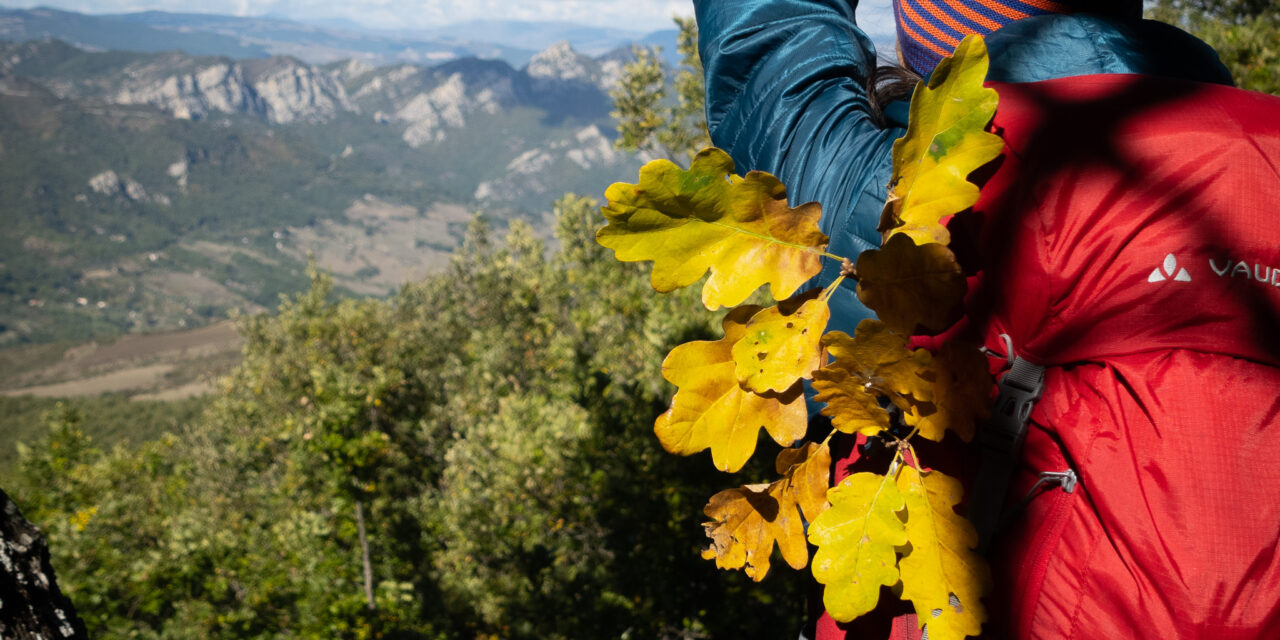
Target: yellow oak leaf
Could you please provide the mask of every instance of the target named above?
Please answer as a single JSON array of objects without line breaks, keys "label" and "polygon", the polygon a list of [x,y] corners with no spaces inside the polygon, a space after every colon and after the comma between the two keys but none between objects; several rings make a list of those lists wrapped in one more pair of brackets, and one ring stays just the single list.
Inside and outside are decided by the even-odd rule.
[{"label": "yellow oak leaf", "polygon": [[878,396],[867,389],[866,383],[856,378],[845,369],[833,368],[823,368],[814,373],[813,386],[817,393],[814,399],[827,405],[820,412],[830,417],[834,428],[845,433],[859,433],[870,436],[875,436],[890,426],[889,413],[880,405]]},{"label": "yellow oak leaf", "polygon": [[697,154],[687,172],[668,160],[652,160],[641,169],[638,184],[615,183],[606,190],[607,205],[602,210],[609,223],[597,232],[597,241],[623,261],[654,261],[650,284],[663,293],[695,283],[710,269],[711,275],[704,286],[702,300],[709,310],[737,305],[766,282],[774,298],[782,301],[821,269],[820,255],[828,240],[816,224],[822,212],[819,204],[809,203],[793,209],[787,204],[785,187],[772,175],[752,171],[742,178],[731,174],[735,165],[727,153],[711,147]]},{"label": "yellow oak leaf", "polygon": [[717,341],[700,341],[683,344],[672,350],[663,363],[663,377],[679,388],[669,409],[655,421],[655,432],[666,451],[679,455],[692,455],[710,447],[714,466],[723,471],[734,472],[740,469],[754,453],[760,428],[764,428],[777,443],[787,446],[803,437],[807,429],[807,412],[799,382],[782,394],[755,394],[737,382],[732,347],[746,332],[746,321],[759,310],[759,306],[744,306],[733,310],[722,321],[725,337]]},{"label": "yellow oak leaf", "polygon": [[821,298],[822,289],[815,289],[755,313],[747,323],[746,334],[733,348],[737,380],[755,392],[781,391],[791,388],[799,379],[812,377],[813,372],[821,366],[820,340],[830,318],[830,310],[826,300]]},{"label": "yellow oak leaf", "polygon": [[907,513],[905,529],[911,549],[899,562],[902,585],[902,598],[911,601],[921,625],[927,624],[930,640],[958,640],[979,634],[987,616],[980,599],[990,587],[990,575],[986,564],[972,549],[977,543],[977,532],[966,519],[955,512],[954,507],[960,500],[963,490],[960,482],[937,471],[923,473],[905,464],[898,473],[897,485],[905,501]]},{"label": "yellow oak leaf", "polygon": [[823,336],[822,344],[834,360],[814,375],[831,380],[836,377],[822,372],[829,369],[846,371],[850,378],[840,384],[852,384],[887,398],[902,409],[907,410],[933,402],[933,391],[930,376],[932,355],[925,349],[908,350],[906,336],[895,332],[882,322],[867,318],[858,325],[853,338],[841,332],[831,332]]},{"label": "yellow oak leaf", "polygon": [[781,451],[776,460],[776,471],[784,476],[783,492],[798,505],[805,520],[812,523],[827,507],[827,493],[830,482],[831,455],[827,444],[806,443],[803,447]]},{"label": "yellow oak leaf", "polygon": [[893,173],[890,184],[890,195],[882,214],[880,230],[888,235],[906,233],[917,242],[949,243],[949,234],[940,223],[941,219],[971,207],[978,200],[979,188],[967,179],[968,175],[997,157],[1003,149],[1003,139],[984,130],[994,115],[998,98],[995,91],[982,86],[989,68],[986,44],[980,36],[968,36],[960,43],[952,57],[943,59],[930,76],[927,86],[918,86],[911,99],[908,129],[905,135],[894,143],[892,153]]},{"label": "yellow oak leaf", "polygon": [[859,299],[876,313],[881,320],[900,333],[911,334],[919,327],[935,332],[944,330],[958,319],[967,287],[965,277],[951,250],[940,244],[917,245],[907,236],[898,234],[889,238],[881,249],[864,251],[857,260],[858,287],[857,292]]},{"label": "yellow oak leaf", "polygon": [[777,457],[776,468],[783,478],[767,485],[749,485],[722,491],[713,496],[703,512],[714,520],[703,525],[713,544],[701,554],[707,559],[715,559],[718,567],[724,569],[744,569],[746,574],[756,581],[762,580],[768,572],[773,548],[776,544],[788,564],[795,569],[804,568],[808,562],[808,552],[803,525],[804,521],[816,519],[827,507],[826,497],[831,457],[827,446],[808,442],[804,447],[783,450]]},{"label": "yellow oak leaf", "polygon": [[975,346],[953,341],[946,343],[933,358],[931,376],[934,380],[933,410],[906,414],[907,425],[919,428],[921,436],[936,441],[941,441],[947,429],[951,430],[966,442],[971,441],[976,432],[977,424],[989,416],[991,403],[989,395],[993,384],[985,357]]},{"label": "yellow oak leaf", "polygon": [[905,525],[898,515],[907,504],[892,478],[864,472],[851,475],[829,491],[828,498],[831,506],[809,526],[809,541],[818,547],[811,567],[815,579],[824,586],[824,606],[836,621],[847,622],[875,609],[882,586],[892,586],[899,581],[896,548],[905,545],[908,539]]}]

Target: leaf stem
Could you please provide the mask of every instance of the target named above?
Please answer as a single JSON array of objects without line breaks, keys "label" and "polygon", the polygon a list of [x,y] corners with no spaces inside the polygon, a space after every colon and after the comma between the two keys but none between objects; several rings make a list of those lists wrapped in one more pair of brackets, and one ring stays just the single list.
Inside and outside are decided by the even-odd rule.
[{"label": "leaf stem", "polygon": [[847,276],[841,275],[829,285],[823,292],[821,299],[824,303],[828,301],[838,288],[842,282],[846,279]]},{"label": "leaf stem", "polygon": [[820,449],[829,447],[829,444],[834,435],[840,431],[832,429],[823,440],[820,444]]},{"label": "leaf stem", "polygon": [[886,479],[892,477],[896,480],[896,476],[901,467],[901,466],[904,461],[904,456],[900,447],[896,452],[885,475]]}]

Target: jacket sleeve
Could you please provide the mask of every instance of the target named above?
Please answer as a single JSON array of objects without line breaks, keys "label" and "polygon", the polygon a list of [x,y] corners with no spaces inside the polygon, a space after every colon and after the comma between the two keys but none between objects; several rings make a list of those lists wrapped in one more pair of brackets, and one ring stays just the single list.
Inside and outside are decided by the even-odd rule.
[{"label": "jacket sleeve", "polygon": [[[792,205],[815,200],[823,206],[822,229],[832,238],[830,252],[851,258],[879,244],[878,217],[886,195],[892,142],[904,132],[900,127],[878,128],[872,120],[864,83],[877,62],[871,40],[856,26],[854,12],[857,0],[694,0],[707,88],[707,116],[713,142],[733,156],[739,173],[757,169],[776,174],[787,187]],[[833,317],[853,324],[869,314],[850,292],[833,298]],[[840,265],[825,264],[814,284],[824,285],[835,279]]]}]

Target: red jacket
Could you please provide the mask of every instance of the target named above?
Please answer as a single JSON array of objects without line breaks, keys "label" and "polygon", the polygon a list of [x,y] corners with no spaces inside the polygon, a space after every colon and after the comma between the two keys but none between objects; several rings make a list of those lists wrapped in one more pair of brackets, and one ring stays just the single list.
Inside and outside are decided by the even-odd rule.
[{"label": "red jacket", "polygon": [[[1004,349],[999,334],[1009,335],[1019,356],[1047,367],[1044,396],[1035,407],[1020,469],[1005,504],[1021,500],[1042,472],[1075,469],[1081,485],[1072,493],[1055,490],[1039,494],[992,545],[997,592],[987,600],[989,638],[1165,638],[1218,640],[1280,638],[1280,417],[1280,99],[1221,86],[1135,75],[1095,75],[1019,84],[992,84],[1001,94],[994,125],[1008,145],[973,212],[956,218],[957,251],[979,270],[968,321],[990,348]],[[912,619],[901,618],[872,637],[918,638]],[[844,631],[826,616],[818,624],[819,639],[845,637]],[[965,246],[962,220],[979,229]]]}]

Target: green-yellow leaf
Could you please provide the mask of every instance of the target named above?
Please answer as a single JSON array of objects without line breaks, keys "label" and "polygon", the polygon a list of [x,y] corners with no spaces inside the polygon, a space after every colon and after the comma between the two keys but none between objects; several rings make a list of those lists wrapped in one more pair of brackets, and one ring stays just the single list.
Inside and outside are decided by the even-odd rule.
[{"label": "green-yellow leaf", "polygon": [[809,378],[821,364],[820,340],[830,317],[830,310],[826,300],[821,298],[822,289],[815,289],[755,313],[747,324],[746,334],[733,348],[737,380],[751,390],[762,393],[769,391],[783,391],[790,388],[800,379]]},{"label": "green-yellow leaf", "polygon": [[678,346],[667,357],[663,364],[663,376],[678,387],[670,409],[655,421],[655,432],[664,448],[673,454],[692,455],[710,447],[714,466],[723,471],[735,472],[743,466],[755,450],[759,430],[764,427],[778,444],[788,445],[803,437],[807,429],[807,414],[800,383],[781,394],[757,394],[743,388],[737,381],[732,350],[734,344],[746,334],[746,320],[760,310],[759,306],[745,306],[732,310],[723,321],[725,337],[718,341],[697,341]]},{"label": "green-yellow leaf", "polygon": [[967,287],[965,277],[952,252],[946,246],[934,243],[918,245],[903,233],[890,236],[881,249],[865,251],[859,256],[856,267],[859,280],[857,292],[859,299],[876,313],[881,320],[900,333],[911,334],[919,326],[935,332],[944,330],[958,319]]},{"label": "green-yellow leaf", "polygon": [[824,586],[824,605],[836,621],[847,622],[874,609],[878,601],[881,587],[894,585],[900,580],[895,548],[907,543],[907,531],[898,514],[905,506],[904,498],[891,478],[870,473],[857,473],[848,477],[828,493],[830,507],[809,526],[809,541],[817,546],[812,571],[815,579]]},{"label": "green-yellow leaf", "polygon": [[882,215],[880,230],[887,234],[906,233],[917,242],[949,243],[949,235],[939,222],[944,218],[971,207],[978,200],[979,188],[967,179],[969,174],[997,157],[1003,148],[1003,139],[984,130],[994,115],[998,98],[995,91],[982,86],[989,68],[986,45],[980,36],[968,36],[960,44],[951,58],[943,59],[931,75],[927,86],[918,86],[911,100],[907,133],[893,145],[893,171],[890,194]]},{"label": "green-yellow leaf", "polygon": [[814,202],[793,209],[787,205],[785,188],[773,175],[750,171],[745,178],[732,175],[734,161],[723,151],[709,147],[698,154],[687,171],[666,160],[655,160],[642,167],[638,184],[615,183],[605,192],[609,203],[602,209],[609,223],[597,233],[597,241],[623,261],[654,261],[651,282],[655,289],[666,292],[695,283],[710,269],[711,275],[703,289],[703,303],[710,309],[738,305],[763,284],[768,283],[774,299],[783,300],[821,269],[819,255],[829,240],[816,225],[822,209]]},{"label": "green-yellow leaf", "polygon": [[[921,624],[927,623],[930,640],[961,640],[966,636],[978,636],[987,613],[980,600],[990,585],[989,571],[983,560],[971,548],[977,544],[977,534],[972,525],[953,510],[964,492],[960,482],[937,471],[922,474],[913,467],[905,464],[899,472],[897,483],[907,508],[906,537],[912,548],[899,562],[902,584],[902,598],[911,601]],[[953,594],[959,605],[952,606]]]}]

